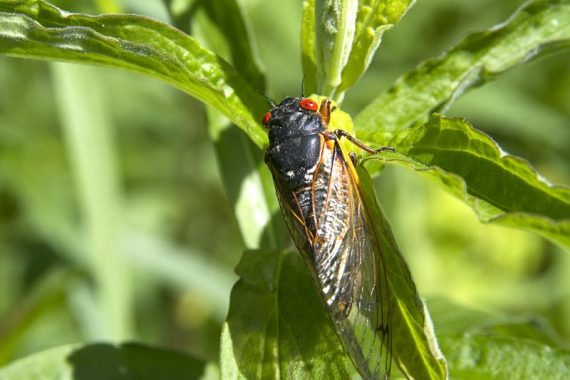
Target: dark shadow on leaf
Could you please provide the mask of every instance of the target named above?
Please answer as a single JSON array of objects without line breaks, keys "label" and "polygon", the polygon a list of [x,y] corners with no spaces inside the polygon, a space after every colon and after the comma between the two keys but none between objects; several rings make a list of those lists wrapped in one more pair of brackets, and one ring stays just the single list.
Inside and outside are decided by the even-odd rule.
[{"label": "dark shadow on leaf", "polygon": [[138,344],[129,343],[121,345],[95,344],[81,347],[68,356],[67,360],[73,368],[73,379],[78,380],[146,380],[197,379],[204,373],[205,363],[180,353],[148,347]]},{"label": "dark shadow on leaf", "polygon": [[246,251],[235,272],[241,277],[232,290],[229,313],[227,321],[236,363],[242,374],[247,378],[273,378],[280,375],[284,378],[312,378],[315,373],[321,374],[324,378],[349,378],[343,350],[307,269],[298,253],[287,251],[270,251],[257,250]]}]

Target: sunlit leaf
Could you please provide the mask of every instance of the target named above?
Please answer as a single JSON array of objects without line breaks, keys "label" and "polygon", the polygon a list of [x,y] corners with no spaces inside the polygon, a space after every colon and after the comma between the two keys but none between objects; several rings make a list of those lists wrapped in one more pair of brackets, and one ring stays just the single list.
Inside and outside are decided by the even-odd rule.
[{"label": "sunlit leaf", "polygon": [[392,88],[381,94],[356,116],[355,121],[359,137],[385,144],[395,131],[426,121],[433,111],[444,111],[456,99],[471,87],[479,86],[515,66],[554,51],[570,47],[570,4],[564,0],[541,0],[528,3],[523,7],[506,23],[487,31],[470,34],[456,46],[439,58],[426,61],[399,79]]},{"label": "sunlit leaf", "polygon": [[246,134],[232,126],[227,119],[214,110],[208,108],[208,119],[210,135],[214,142],[225,185],[226,192],[231,203],[239,225],[246,248],[250,249],[261,248],[276,249],[283,246],[287,238],[284,223],[281,217],[270,174],[266,168],[263,159],[263,154],[251,141]]},{"label": "sunlit leaf", "polygon": [[263,146],[267,138],[258,121],[265,111],[266,104],[262,95],[254,90],[232,66],[200,45],[192,38],[166,24],[144,17],[133,15],[111,15],[93,16],[66,13],[41,0],[0,2],[0,52],[13,56],[96,64],[132,70],[164,80],[219,110],[237,125],[243,129],[256,144]]},{"label": "sunlit leaf", "polygon": [[349,58],[354,37],[356,17],[358,12],[358,0],[316,0],[315,7],[315,41],[316,73],[317,93],[332,97],[336,88],[340,85],[342,78],[342,71]]},{"label": "sunlit leaf", "polygon": [[350,57],[343,70],[342,75],[342,81],[337,91],[336,95],[337,99],[342,99],[342,94],[348,89],[353,86],[358,79],[366,72],[374,55],[380,44],[384,32],[391,28],[398,23],[408,10],[413,4],[415,0],[360,0],[356,23],[356,27]]},{"label": "sunlit leaf", "polygon": [[387,1],[383,0],[366,0],[362,1],[346,0],[304,0],[303,5],[302,29],[301,31],[303,67],[306,78],[306,88],[308,93],[317,93],[331,97],[338,101],[342,101],[344,92],[354,84],[364,73],[368,67],[381,41],[382,34],[396,24],[414,2],[410,0]]},{"label": "sunlit leaf", "polygon": [[570,188],[552,185],[542,178],[528,162],[518,157],[507,154],[487,135],[475,129],[463,119],[449,118],[436,115],[426,125],[400,131],[389,143],[396,147],[398,154],[386,155],[386,160],[412,169],[433,181],[472,207],[482,221],[497,223],[536,232],[566,246],[570,246]]}]

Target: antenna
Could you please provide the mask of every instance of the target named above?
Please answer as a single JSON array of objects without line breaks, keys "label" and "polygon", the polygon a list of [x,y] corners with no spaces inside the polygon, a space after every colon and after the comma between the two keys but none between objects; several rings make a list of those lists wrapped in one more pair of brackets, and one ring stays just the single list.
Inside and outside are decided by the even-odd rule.
[{"label": "antenna", "polygon": [[304,97],[304,86],[305,80],[307,76],[307,74],[304,74],[301,85],[301,97],[305,98]]},{"label": "antenna", "polygon": [[264,95],[264,96],[268,102],[272,107],[273,108],[277,107],[276,106],[276,105],[268,96]]}]

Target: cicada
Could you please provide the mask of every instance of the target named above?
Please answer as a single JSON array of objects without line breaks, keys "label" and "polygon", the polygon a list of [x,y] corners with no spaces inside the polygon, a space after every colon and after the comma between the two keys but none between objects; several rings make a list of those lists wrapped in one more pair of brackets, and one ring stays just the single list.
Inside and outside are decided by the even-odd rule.
[{"label": "cicada", "polygon": [[359,372],[366,379],[388,378],[391,370],[392,339],[390,302],[384,260],[381,248],[370,232],[370,223],[359,189],[359,178],[355,167],[356,157],[341,146],[340,139],[345,138],[365,151],[374,152],[393,149],[388,147],[374,150],[361,143],[344,130],[330,130],[331,112],[335,112],[329,99],[324,99],[320,104],[309,98],[295,97],[286,99],[266,113],[263,119],[264,126],[269,130],[269,146],[265,154],[265,160],[272,174],[281,208],[291,235],[321,293],[325,305],[345,348]]}]

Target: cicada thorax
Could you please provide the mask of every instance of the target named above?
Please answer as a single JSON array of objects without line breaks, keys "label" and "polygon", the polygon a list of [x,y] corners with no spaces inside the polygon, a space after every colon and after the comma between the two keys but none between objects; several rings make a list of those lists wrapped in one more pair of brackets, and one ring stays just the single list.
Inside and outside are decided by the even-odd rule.
[{"label": "cicada thorax", "polygon": [[328,134],[327,126],[318,111],[318,107],[314,101],[301,98],[287,98],[265,115],[264,121],[269,131],[270,145],[266,152],[265,159],[272,172],[275,182],[280,184],[282,196],[287,197],[286,201],[296,206],[295,214],[304,225],[306,230],[306,244],[312,245],[316,232],[317,225],[315,212],[317,211],[314,202],[323,189],[316,187],[315,175],[322,160],[323,151]]},{"label": "cicada thorax", "polygon": [[307,185],[312,181],[312,175],[320,159],[322,148],[323,138],[322,134],[327,130],[322,119],[316,112],[301,107],[302,98],[287,98],[265,116],[269,115],[266,125],[269,129],[269,135],[270,145],[266,152],[266,161],[281,179],[286,182],[291,189],[297,189]]}]

